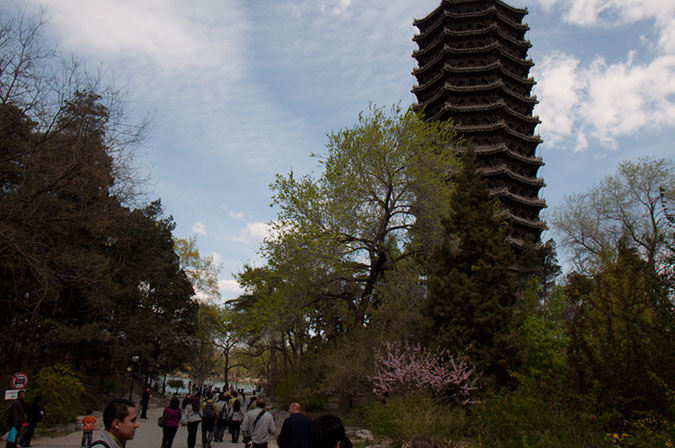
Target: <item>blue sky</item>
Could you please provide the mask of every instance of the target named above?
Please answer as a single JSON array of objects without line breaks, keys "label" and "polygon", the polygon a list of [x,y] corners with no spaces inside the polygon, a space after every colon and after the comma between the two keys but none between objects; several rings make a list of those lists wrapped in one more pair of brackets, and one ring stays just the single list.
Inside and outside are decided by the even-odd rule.
[{"label": "blue sky", "polygon": [[[197,235],[201,254],[213,254],[222,265],[221,288],[224,300],[240,294],[231,274],[239,271],[244,262],[262,264],[256,250],[274,216],[268,187],[276,173],[308,173],[318,168],[308,154],[323,151],[327,133],[351,125],[370,102],[378,105],[413,104],[412,86],[414,18],[421,18],[440,5],[438,0],[60,0],[8,0],[0,9],[5,14],[44,9],[49,20],[46,37],[65,54],[74,54],[93,68],[102,65],[115,85],[126,90],[135,115],[154,115],[154,128],[137,162],[152,170],[151,198],[161,198],[167,212],[175,217],[178,237]],[[518,0],[509,4],[528,7],[530,56],[536,64],[532,72],[538,83],[534,90],[541,102],[535,110],[543,122],[536,130],[544,140],[538,151],[547,165],[539,172],[548,185],[541,193],[549,205],[545,218],[564,196],[582,191],[614,171],[618,162],[646,155],[673,158],[675,151],[675,0]]]}]

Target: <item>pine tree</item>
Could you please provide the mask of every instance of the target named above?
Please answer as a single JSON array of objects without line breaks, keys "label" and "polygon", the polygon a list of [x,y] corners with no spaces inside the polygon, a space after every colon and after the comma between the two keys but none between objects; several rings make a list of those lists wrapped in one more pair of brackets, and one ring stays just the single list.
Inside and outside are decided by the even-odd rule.
[{"label": "pine tree", "polygon": [[517,302],[515,274],[513,268],[515,258],[508,237],[511,231],[501,214],[498,201],[490,197],[486,181],[476,172],[475,153],[469,146],[464,157],[464,162],[461,169],[454,178],[455,189],[451,197],[451,213],[443,220],[444,236],[435,252],[430,268],[428,298],[428,311],[430,328],[439,345],[453,352],[463,352],[483,373],[485,378],[499,385],[509,382],[509,371],[520,364],[524,346],[522,338],[516,330]]}]

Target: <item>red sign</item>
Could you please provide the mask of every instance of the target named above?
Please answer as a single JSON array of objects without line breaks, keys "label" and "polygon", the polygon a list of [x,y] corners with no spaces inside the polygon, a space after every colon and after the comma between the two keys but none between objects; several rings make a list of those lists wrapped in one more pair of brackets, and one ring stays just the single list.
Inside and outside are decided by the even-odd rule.
[{"label": "red sign", "polygon": [[22,372],[16,372],[12,377],[11,382],[11,386],[15,389],[24,389],[27,387],[28,383],[28,375]]}]

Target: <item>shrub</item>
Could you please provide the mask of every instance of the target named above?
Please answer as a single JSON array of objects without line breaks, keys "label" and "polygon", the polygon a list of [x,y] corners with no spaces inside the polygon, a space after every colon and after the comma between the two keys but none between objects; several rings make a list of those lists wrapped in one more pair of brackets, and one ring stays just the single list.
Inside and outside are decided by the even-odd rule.
[{"label": "shrub", "polygon": [[66,423],[73,420],[80,410],[82,394],[84,390],[83,386],[76,373],[66,366],[61,364],[42,368],[35,377],[35,395],[41,395],[46,411],[46,418],[52,423]]},{"label": "shrub", "polygon": [[184,387],[184,383],[183,380],[179,379],[172,379],[168,381],[167,380],[167,385],[172,388],[176,389],[176,393],[178,393],[178,390]]},{"label": "shrub", "polygon": [[407,393],[419,390],[425,391],[450,402],[464,405],[472,403],[472,396],[480,388],[477,384],[480,377],[474,367],[460,357],[455,357],[445,350],[436,352],[419,344],[413,346],[396,342],[384,344],[384,349],[376,354],[377,374],[371,378],[374,385],[373,391],[376,395],[385,396],[395,393]]},{"label": "shrub", "polygon": [[120,386],[120,384],[117,380],[110,378],[106,378],[103,383],[102,386],[102,392],[103,392],[109,395],[112,394],[118,390]]},{"label": "shrub", "polygon": [[494,448],[524,448],[528,447],[547,448],[585,448],[603,442],[603,419],[581,413],[565,413],[566,406],[556,400],[538,393],[525,385],[514,391],[497,393],[488,397],[485,401],[472,407],[478,434],[476,446]]},{"label": "shrub", "polygon": [[440,442],[444,442],[450,446],[458,442],[470,431],[465,410],[458,407],[452,408],[437,402],[427,395],[417,392],[389,399],[386,404],[382,403],[372,403],[368,409],[366,420],[369,427],[376,435],[390,439],[398,445],[410,440],[414,435],[425,434]]}]

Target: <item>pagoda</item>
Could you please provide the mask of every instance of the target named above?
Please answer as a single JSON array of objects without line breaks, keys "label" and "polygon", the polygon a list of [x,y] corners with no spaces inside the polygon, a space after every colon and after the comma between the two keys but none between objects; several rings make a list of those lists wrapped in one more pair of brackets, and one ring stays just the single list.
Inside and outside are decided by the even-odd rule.
[{"label": "pagoda", "polygon": [[544,200],[538,198],[539,190],[545,185],[543,179],[537,177],[537,170],[544,164],[541,158],[536,156],[536,148],[542,141],[534,132],[539,120],[533,113],[533,107],[539,101],[530,93],[536,81],[528,73],[534,63],[526,57],[531,44],[524,36],[530,27],[522,21],[528,10],[512,7],[499,0],[442,0],[441,5],[424,18],[415,20],[414,24],[420,31],[413,39],[420,47],[412,53],[419,66],[412,71],[419,84],[412,89],[418,101],[412,108],[423,111],[426,121],[451,119],[457,124],[457,129],[475,148],[480,173],[486,178],[492,195],[500,199],[505,214],[513,226],[512,241],[516,247],[521,247],[527,234],[531,234],[537,242],[546,226],[538,214],[546,205]]}]

